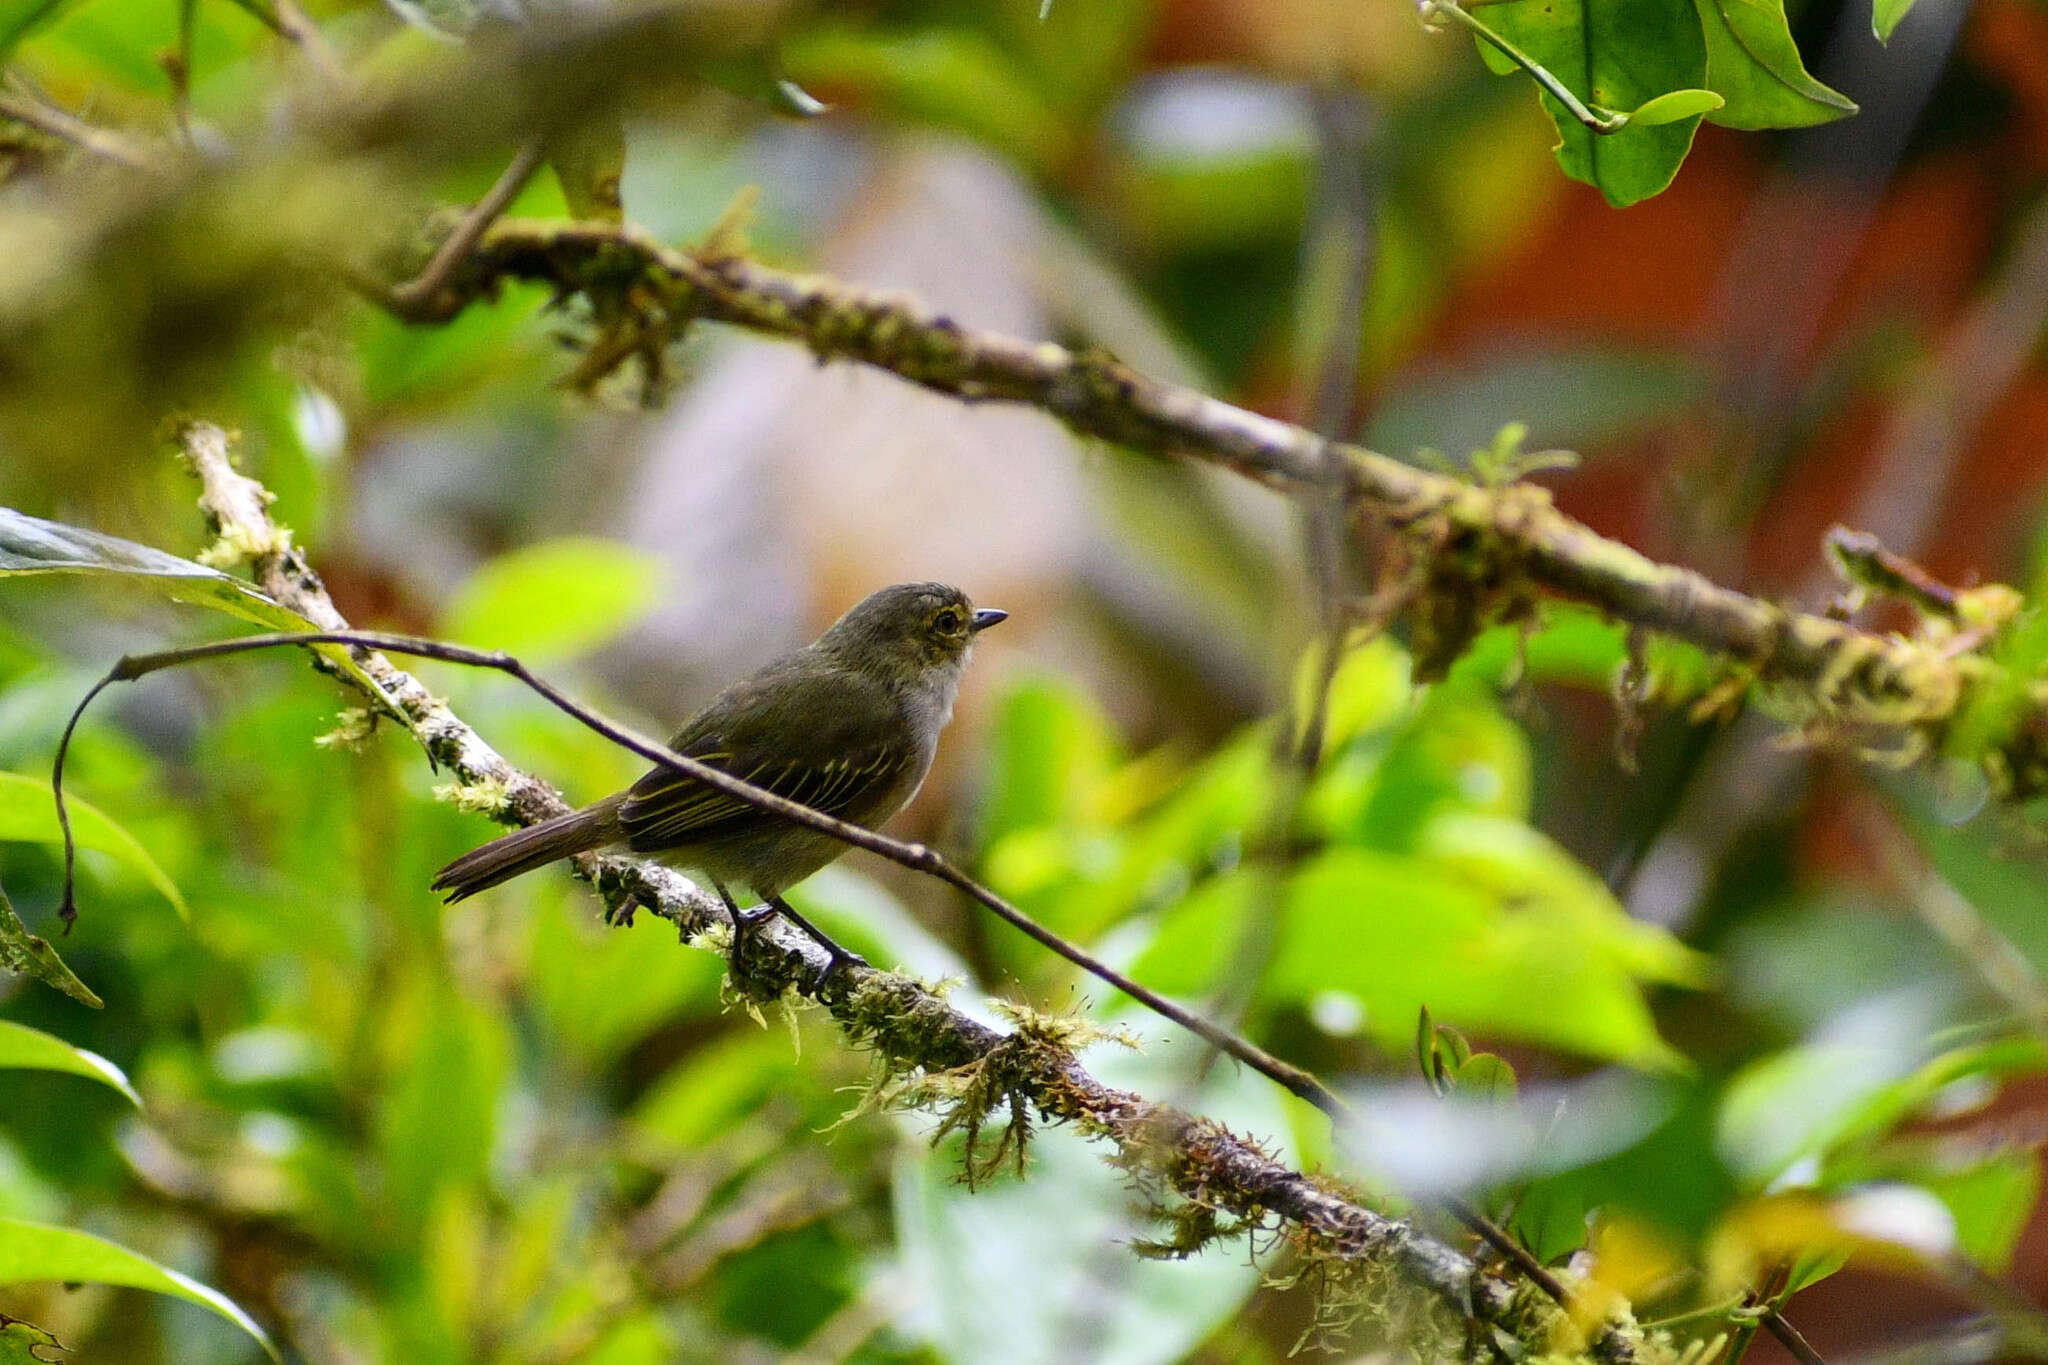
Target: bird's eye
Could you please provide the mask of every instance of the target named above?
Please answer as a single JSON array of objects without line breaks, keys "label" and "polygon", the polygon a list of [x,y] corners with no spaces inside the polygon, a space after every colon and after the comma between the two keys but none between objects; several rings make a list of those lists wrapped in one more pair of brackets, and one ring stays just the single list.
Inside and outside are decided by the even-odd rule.
[{"label": "bird's eye", "polygon": [[955,634],[961,629],[962,621],[961,615],[956,609],[946,608],[938,613],[934,619],[934,626],[942,634]]}]

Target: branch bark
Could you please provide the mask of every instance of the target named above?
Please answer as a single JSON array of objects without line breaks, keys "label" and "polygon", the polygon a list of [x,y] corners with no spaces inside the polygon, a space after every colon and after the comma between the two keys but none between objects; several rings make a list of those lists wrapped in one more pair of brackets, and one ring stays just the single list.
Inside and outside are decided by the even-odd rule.
[{"label": "branch bark", "polygon": [[[1485,1343],[1498,1331],[1536,1350],[1552,1349],[1562,1312],[1538,1294],[1402,1220],[1386,1218],[1323,1181],[1296,1171],[1215,1122],[1102,1083],[1085,1069],[1055,1031],[1026,1024],[1006,1034],[961,1013],[925,985],[897,973],[855,966],[845,988],[810,997],[827,1009],[852,1044],[877,1051],[896,1074],[999,1076],[1001,1084],[976,1088],[1009,1096],[1114,1147],[1118,1166],[1193,1203],[1257,1224],[1278,1220],[1308,1255],[1357,1268],[1383,1267],[1434,1302],[1448,1321],[1467,1323],[1469,1337]],[[302,549],[270,520],[265,489],[233,468],[227,435],[211,423],[187,422],[179,442],[202,487],[200,505],[223,545],[248,547],[249,568],[265,592],[325,630],[349,630]],[[432,760],[471,786],[503,791],[505,822],[526,825],[570,809],[549,784],[512,766],[417,679],[375,651],[358,648],[355,659],[380,687]],[[633,902],[676,925],[684,940],[697,939],[727,922],[723,905],[674,871],[637,857],[584,855],[575,866],[611,905]],[[753,982],[803,994],[816,991],[820,973],[808,940],[777,925],[751,936],[746,976]],[[1643,1335],[1623,1315],[1596,1327],[1589,1358],[1615,1365],[1643,1359]]]},{"label": "branch bark", "polygon": [[[1793,610],[1717,584],[1693,570],[1657,562],[1558,511],[1546,490],[1523,482],[1489,487],[1425,470],[1135,371],[1107,355],[973,329],[907,296],[768,267],[714,243],[696,251],[668,247],[628,224],[507,220],[493,226],[428,309],[385,291],[378,301],[402,318],[441,322],[513,278],[639,310],[623,322],[640,346],[649,335],[674,336],[700,318],[801,342],[822,360],[854,360],[965,401],[1035,406],[1076,432],[1145,453],[1205,460],[1289,494],[1312,495],[1325,484],[1324,459],[1341,466],[1340,486],[1351,515],[1374,517],[1425,540],[1420,562],[1428,573],[1456,575],[1440,592],[1431,656],[1453,657],[1473,632],[1547,592],[1588,604],[1620,621],[1698,646],[1763,681],[1793,684],[1815,711],[1846,728],[1883,729],[1935,740],[1960,711],[1970,686],[1999,671],[1982,649],[1993,628],[1963,639],[1878,634],[1830,617]],[[2016,733],[1999,737],[2008,784],[2026,787],[2038,765],[2040,707],[2033,707]]]}]

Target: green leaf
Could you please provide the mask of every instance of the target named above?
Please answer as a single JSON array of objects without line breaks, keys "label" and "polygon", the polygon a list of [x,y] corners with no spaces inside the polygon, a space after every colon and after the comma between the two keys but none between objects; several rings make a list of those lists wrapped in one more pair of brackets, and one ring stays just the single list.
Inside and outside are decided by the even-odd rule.
[{"label": "green leaf", "polygon": [[[1407,847],[1434,816],[1448,809],[1519,818],[1529,809],[1534,766],[1527,737],[1502,716],[1492,701],[1467,688],[1439,686],[1430,690],[1408,724],[1396,735],[1371,780],[1350,803],[1316,794],[1313,815],[1334,836],[1394,848]],[[1329,773],[1332,784],[1342,773],[1341,763]]]},{"label": "green leaf", "polygon": [[387,7],[407,23],[440,37],[462,37],[468,35],[486,16],[500,12],[479,0],[386,0]]},{"label": "green leaf", "polygon": [[221,1293],[120,1246],[79,1230],[0,1218],[0,1284],[46,1281],[102,1284],[138,1288],[187,1300],[217,1313],[247,1332],[275,1360],[280,1358],[268,1335],[249,1315]]},{"label": "green leaf", "polygon": [[[1631,110],[1670,92],[1699,88],[1707,84],[1707,54],[1699,20],[1688,0],[1509,0],[1484,7],[1485,22],[1541,65],[1595,110]],[[1658,126],[1629,125],[1612,134],[1596,134],[1545,92],[1542,100],[1560,136],[1556,154],[1565,174],[1599,188],[1610,204],[1620,208],[1661,192],[1671,181],[1689,150],[1698,122],[1696,115]],[[1496,70],[1504,70],[1504,58],[1482,43],[1481,53]]]},{"label": "green leaf", "polygon": [[29,932],[7,899],[4,889],[0,889],[0,969],[36,978],[92,1008],[103,1008],[103,1001],[71,972],[47,940]]},{"label": "green leaf", "polygon": [[139,1109],[142,1105],[140,1098],[121,1069],[100,1055],[71,1045],[51,1035],[10,1021],[0,1020],[0,1068],[20,1068],[64,1072],[94,1079],[117,1090]]},{"label": "green leaf", "polygon": [[1576,939],[1582,952],[1596,953],[1619,969],[1645,980],[1696,987],[1709,983],[1710,961],[1664,930],[1631,918],[1602,880],[1538,830],[1519,821],[1470,812],[1447,812],[1430,822],[1417,843],[1417,851],[1467,884],[1483,888],[1522,918],[1549,920]]},{"label": "green leaf", "polygon": [[[66,801],[77,846],[107,853],[142,876],[171,904],[182,920],[190,921],[190,909],[175,884],[136,838],[94,806],[68,793]],[[0,841],[59,844],[62,838],[49,781],[12,772],[0,772]]]},{"label": "green leaf", "polygon": [[699,65],[697,72],[712,84],[779,114],[800,118],[812,118],[827,112],[830,106],[814,96],[786,75],[780,51],[771,45],[731,56],[706,60]]},{"label": "green leaf", "polygon": [[1841,1248],[1820,1248],[1806,1251],[1796,1259],[1786,1273],[1786,1284],[1783,1293],[1786,1297],[1829,1277],[1846,1265],[1851,1254],[1849,1250]]},{"label": "green leaf", "polygon": [[1736,1074],[1724,1092],[1715,1141],[1733,1172],[1761,1187],[1802,1157],[1831,1158],[1836,1151],[1873,1143],[1947,1087],[1965,1079],[2039,1073],[2048,1067],[2048,1053],[2035,1038],[2010,1038],[1958,1047],[1929,1057],[1919,1012],[1907,1006],[1893,1015],[1861,1016],[1853,1033],[1821,1037],[1751,1063]]},{"label": "green leaf", "polygon": [[1549,1264],[1585,1245],[1587,1238],[1588,1191],[1585,1177],[1580,1171],[1573,1170],[1535,1181],[1516,1198],[1510,1229],[1542,1263]]},{"label": "green leaf", "polygon": [[1458,1093],[1489,1102],[1512,1103],[1517,1094],[1518,1084],[1514,1070],[1504,1059],[1492,1053],[1478,1052],[1468,1057],[1457,1069],[1453,1084]]},{"label": "green leaf", "polygon": [[651,916],[640,916],[630,929],[611,928],[590,914],[587,902],[554,886],[533,917],[527,986],[542,1023],[567,1049],[601,1065],[664,1021],[715,1011],[721,964],[713,954],[672,952],[673,930]]},{"label": "green leaf", "polygon": [[1007,686],[994,714],[989,803],[982,815],[985,839],[991,847],[1013,832],[1095,821],[1097,797],[1119,755],[1113,730],[1100,709],[1072,682],[1049,675],[1019,679]]},{"label": "green leaf", "polygon": [[1707,47],[1708,85],[1727,102],[1707,116],[1715,124],[1742,129],[1803,127],[1830,121],[1858,112],[1855,103],[1808,74],[1789,30],[1782,0],[1695,0]]},{"label": "green leaf", "polygon": [[61,1360],[65,1348],[54,1335],[31,1323],[0,1313],[0,1365],[50,1365]]},{"label": "green leaf", "polygon": [[548,142],[547,151],[571,214],[578,219],[618,223],[624,219],[621,188],[626,158],[626,140],[623,122],[615,117],[586,121]]},{"label": "green leaf", "polygon": [[962,131],[1032,165],[1050,165],[1071,147],[1072,134],[1059,114],[1033,86],[1011,53],[988,35],[966,27],[933,27],[906,32],[844,27],[820,28],[791,39],[782,51],[791,75],[806,88],[826,91],[829,98],[894,114],[898,117]]},{"label": "green leaf", "polygon": [[441,620],[444,635],[482,647],[506,650],[528,661],[584,654],[617,636],[655,603],[662,572],[660,560],[648,552],[594,537],[565,537],[529,545],[499,557],[476,571],[458,592]]},{"label": "green leaf", "polygon": [[1887,44],[1898,25],[1912,9],[1915,0],[1873,0],[1873,32],[1880,42]]},{"label": "green leaf", "polygon": [[1519,679],[1540,683],[1563,683],[1578,687],[1603,690],[1612,687],[1617,671],[1627,660],[1626,627],[1573,603],[1546,602],[1534,633],[1525,633],[1521,626],[1497,626],[1483,632],[1452,667],[1447,680],[1452,683],[1480,682],[1499,688]]},{"label": "green leaf", "polygon": [[1990,1275],[2003,1275],[2010,1267],[2019,1238],[2027,1227],[2042,1187],[2042,1159],[2037,1153],[2023,1150],[2000,1153],[1982,1162],[1952,1170],[1928,1171],[1915,1181],[1944,1202],[1955,1219],[1958,1243],[1966,1255]]},{"label": "green leaf", "polygon": [[1649,127],[1675,123],[1683,119],[1705,114],[1721,108],[1726,101],[1720,94],[1704,89],[1675,90],[1653,98],[1630,113],[1629,118],[1631,126]]},{"label": "green leaf", "polygon": [[[275,631],[308,631],[318,629],[312,622],[276,602],[249,583],[203,565],[133,542],[32,516],[0,506],[0,577],[39,574],[69,574],[120,579],[150,588],[177,602],[206,606]],[[346,647],[323,644],[315,647],[375,695],[384,696],[381,687],[355,663]]]},{"label": "green leaf", "polygon": [[[1669,949],[1644,947],[1637,937],[1646,927],[1541,902],[1512,908],[1485,885],[1453,874],[1432,859],[1341,847],[1309,861],[1287,887],[1282,935],[1264,986],[1272,998],[1306,1000],[1327,989],[1349,992],[1365,1006],[1365,1031],[1391,1050],[1411,1045],[1420,1007],[1477,1034],[1508,1037],[1651,1068],[1671,1068],[1678,1058],[1659,1036],[1638,984],[1645,963],[1662,965]],[[1177,906],[1162,924],[1157,952],[1182,929]],[[1438,1036],[1456,1036],[1438,1025]]]}]

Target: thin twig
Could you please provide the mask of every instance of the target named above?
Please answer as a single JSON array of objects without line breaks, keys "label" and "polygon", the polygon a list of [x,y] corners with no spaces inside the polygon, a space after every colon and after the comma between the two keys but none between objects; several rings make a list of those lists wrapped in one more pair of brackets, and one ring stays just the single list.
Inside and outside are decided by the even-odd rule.
[{"label": "thin twig", "polygon": [[71,144],[92,155],[134,171],[151,171],[157,169],[157,162],[138,145],[122,134],[99,128],[58,107],[33,98],[17,89],[0,90],[0,118],[10,119]]},{"label": "thin twig", "polygon": [[460,304],[442,300],[442,294],[454,274],[469,257],[487,228],[502,214],[540,165],[544,155],[539,139],[524,143],[485,195],[465,213],[417,277],[390,288],[390,306],[401,312],[433,317],[442,307],[459,309]]},{"label": "thin twig", "polygon": [[319,27],[294,0],[274,0],[271,17],[275,31],[298,48],[312,66],[332,88],[340,89],[347,85],[348,77],[332,47]]},{"label": "thin twig", "polygon": [[1627,113],[1616,112],[1598,113],[1582,101],[1549,70],[1453,0],[1422,0],[1423,19],[1446,17],[1463,26],[1526,72],[1578,122],[1597,135],[1614,134],[1627,126],[1631,120]]},{"label": "thin twig", "polygon": [[1826,1365],[1824,1358],[1808,1343],[1801,1333],[1786,1320],[1779,1309],[1773,1307],[1764,1309],[1760,1316],[1765,1328],[1803,1365]]},{"label": "thin twig", "polygon": [[174,118],[182,144],[189,152],[195,148],[191,111],[191,84],[197,0],[178,0],[177,41],[175,49],[161,58],[161,64],[172,85]]},{"label": "thin twig", "polygon": [[638,734],[581,705],[508,654],[384,632],[341,630],[260,634],[123,657],[84,696],[68,722],[58,745],[52,785],[65,842],[65,885],[61,911],[68,927],[76,917],[71,873],[73,858],[62,773],[72,734],[89,704],[110,684],[138,679],[167,668],[268,648],[335,644],[431,659],[507,673],[588,728],[645,759],[768,812],[952,885],[1043,945],[1260,1072],[1337,1120],[1348,1117],[1349,1106],[1310,1074],[1131,979],[1035,921],[927,846],[897,840],[797,803]]}]

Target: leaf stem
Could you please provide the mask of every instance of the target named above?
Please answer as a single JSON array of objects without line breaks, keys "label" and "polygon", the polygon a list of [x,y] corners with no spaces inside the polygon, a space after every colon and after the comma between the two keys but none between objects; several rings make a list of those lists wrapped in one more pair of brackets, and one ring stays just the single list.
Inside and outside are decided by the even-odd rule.
[{"label": "leaf stem", "polygon": [[1630,115],[1624,112],[1599,112],[1582,101],[1549,70],[1453,0],[1423,0],[1421,8],[1424,19],[1443,17],[1461,24],[1526,72],[1579,122],[1596,134],[1605,135],[1620,131],[1630,123]]}]

